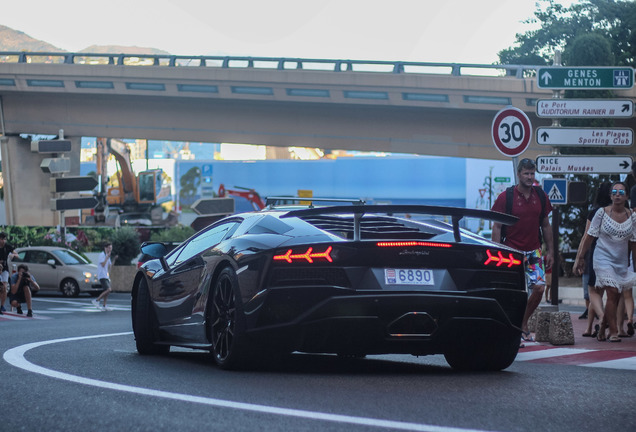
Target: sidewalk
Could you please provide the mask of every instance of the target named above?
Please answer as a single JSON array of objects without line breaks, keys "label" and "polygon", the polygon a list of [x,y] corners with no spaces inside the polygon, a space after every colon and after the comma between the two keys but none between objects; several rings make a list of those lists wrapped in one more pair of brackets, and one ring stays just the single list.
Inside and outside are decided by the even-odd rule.
[{"label": "sidewalk", "polygon": [[[570,312],[575,342],[574,345],[557,346],[565,348],[570,347],[578,349],[624,351],[631,351],[636,352],[636,336],[625,338],[621,338],[621,343],[612,343],[605,341],[599,341],[595,338],[589,337],[583,337],[582,334],[586,331],[587,325],[587,319],[579,319],[585,308],[561,304],[558,309],[561,311],[566,311]],[[546,303],[542,303],[537,310],[541,310],[542,308],[549,309],[551,306]],[[548,342],[539,342],[535,344],[553,347],[553,345]],[[593,324],[599,324],[598,318]]]}]

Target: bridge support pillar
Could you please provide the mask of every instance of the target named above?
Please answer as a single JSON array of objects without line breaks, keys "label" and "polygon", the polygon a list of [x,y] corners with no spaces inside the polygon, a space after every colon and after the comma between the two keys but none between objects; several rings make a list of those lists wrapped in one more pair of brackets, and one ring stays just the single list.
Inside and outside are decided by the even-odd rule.
[{"label": "bridge support pillar", "polygon": [[[56,226],[60,224],[58,213],[51,210],[50,200],[53,196],[50,191],[50,179],[52,174],[43,172],[40,165],[45,158],[61,157],[61,154],[42,154],[31,152],[31,140],[22,138],[18,134],[1,137],[0,146],[2,161],[2,172],[3,178],[6,221],[6,225],[39,226]],[[72,146],[71,152],[63,156],[71,159],[71,171],[63,175],[79,175],[81,141],[81,137],[65,138],[71,140]]]}]

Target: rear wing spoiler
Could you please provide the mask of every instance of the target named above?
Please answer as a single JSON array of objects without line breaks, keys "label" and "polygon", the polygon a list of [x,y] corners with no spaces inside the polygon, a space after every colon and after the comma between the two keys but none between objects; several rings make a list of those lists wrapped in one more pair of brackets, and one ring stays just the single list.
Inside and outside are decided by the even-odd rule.
[{"label": "rear wing spoiler", "polygon": [[[461,242],[459,223],[462,218],[466,217],[482,219],[488,220],[506,225],[513,225],[518,221],[518,217],[502,213],[486,210],[441,206],[413,205],[371,205],[359,204],[361,205],[324,207],[293,210],[281,216],[281,218],[298,217],[304,217],[333,214],[354,214],[354,241],[360,239],[360,220],[364,214],[387,214],[391,215],[397,213],[421,214],[451,217],[454,236],[456,242]],[[306,198],[303,200],[312,200]]]},{"label": "rear wing spoiler", "polygon": [[269,195],[266,199],[266,206],[270,208],[274,207],[277,203],[281,202],[285,203],[290,201],[297,202],[312,202],[309,204],[309,208],[314,208],[313,202],[332,203],[348,203],[354,205],[361,205],[365,204],[365,201],[361,199],[335,198],[317,198],[311,197],[273,196],[269,197]]}]

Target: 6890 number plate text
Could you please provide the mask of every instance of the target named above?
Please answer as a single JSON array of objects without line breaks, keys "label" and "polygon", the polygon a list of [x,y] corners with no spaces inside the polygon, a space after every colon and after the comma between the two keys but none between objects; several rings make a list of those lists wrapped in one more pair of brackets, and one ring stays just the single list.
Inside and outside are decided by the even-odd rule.
[{"label": "6890 number plate text", "polygon": [[425,269],[384,269],[385,279],[385,283],[388,285],[434,285],[433,270]]}]

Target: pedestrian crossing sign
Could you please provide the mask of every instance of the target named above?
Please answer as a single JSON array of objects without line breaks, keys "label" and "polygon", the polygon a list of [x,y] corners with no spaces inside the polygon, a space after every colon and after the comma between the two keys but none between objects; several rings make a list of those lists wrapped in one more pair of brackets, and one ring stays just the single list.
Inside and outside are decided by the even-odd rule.
[{"label": "pedestrian crossing sign", "polygon": [[553,205],[567,204],[567,179],[562,179],[542,179],[543,189],[547,195]]}]

